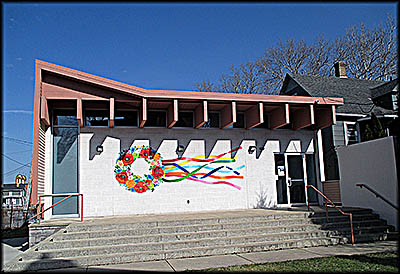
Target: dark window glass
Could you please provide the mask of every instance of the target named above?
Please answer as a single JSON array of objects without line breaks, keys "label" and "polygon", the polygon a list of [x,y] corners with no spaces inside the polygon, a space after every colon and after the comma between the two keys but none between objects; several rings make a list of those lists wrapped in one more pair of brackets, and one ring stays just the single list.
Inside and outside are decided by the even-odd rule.
[{"label": "dark window glass", "polygon": [[212,113],[208,113],[209,120],[200,127],[202,128],[219,128],[219,113],[211,112]]},{"label": "dark window glass", "polygon": [[174,127],[193,127],[193,112],[179,112],[178,115],[178,120],[175,124]]},{"label": "dark window glass", "polygon": [[93,110],[87,109],[89,110],[85,110],[85,125],[88,126],[108,126],[109,116],[109,111],[107,110]]},{"label": "dark window glass", "polygon": [[166,112],[162,111],[148,111],[147,116],[147,120],[145,124],[145,127],[166,127]]},{"label": "dark window glass", "polygon": [[78,122],[76,116],[76,110],[70,109],[72,110],[54,110],[53,113],[53,125],[68,125],[77,126],[78,124]]},{"label": "dark window glass", "polygon": [[115,116],[114,120],[115,126],[134,126],[134,127],[138,126],[138,112],[136,111],[121,110],[117,110]]},{"label": "dark window glass", "polygon": [[346,132],[348,140],[348,145],[358,143],[358,133],[357,129],[356,124],[353,124],[347,123],[347,132]]},{"label": "dark window glass", "polygon": [[243,113],[237,113],[236,116],[236,123],[233,124],[233,128],[245,128],[245,118]]}]

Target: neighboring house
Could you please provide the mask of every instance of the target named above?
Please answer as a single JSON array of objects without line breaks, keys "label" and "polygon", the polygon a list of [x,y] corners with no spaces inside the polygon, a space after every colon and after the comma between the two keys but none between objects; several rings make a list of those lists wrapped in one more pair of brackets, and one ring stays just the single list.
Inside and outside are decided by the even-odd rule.
[{"label": "neighboring house", "polygon": [[14,184],[2,184],[2,207],[5,208],[17,207],[21,207],[24,205],[25,189],[25,185],[22,184],[18,186]]},{"label": "neighboring house", "polygon": [[[42,61],[36,60],[33,127],[32,192],[31,196],[32,204],[37,204],[42,195],[69,194],[83,195],[83,216],[103,216],[238,209],[286,207],[296,205],[305,205],[306,199],[317,204],[315,191],[307,193],[306,185],[311,184],[321,189],[320,178],[319,149],[315,132],[336,123],[335,107],[344,104],[341,98],[293,96],[145,89]],[[82,204],[76,196],[45,212],[45,219],[78,216]],[[64,197],[49,198],[43,197],[45,209]]]},{"label": "neighboring house", "polygon": [[364,141],[364,138],[366,125],[371,123],[371,113],[374,113],[381,123],[387,135],[393,135],[394,129],[391,121],[396,117],[397,99],[394,95],[398,88],[398,83],[397,79],[388,82],[371,80],[352,79],[347,77],[345,64],[342,62],[335,63],[335,76],[310,76],[288,73],[285,78],[280,93],[282,95],[311,96],[322,97],[320,96],[338,97],[344,99],[344,104],[336,108],[336,115],[337,119],[336,123],[330,127],[323,129],[318,133],[322,142],[324,169],[322,172],[323,181],[334,181],[338,182],[340,179],[336,148],[340,146],[345,146]]}]

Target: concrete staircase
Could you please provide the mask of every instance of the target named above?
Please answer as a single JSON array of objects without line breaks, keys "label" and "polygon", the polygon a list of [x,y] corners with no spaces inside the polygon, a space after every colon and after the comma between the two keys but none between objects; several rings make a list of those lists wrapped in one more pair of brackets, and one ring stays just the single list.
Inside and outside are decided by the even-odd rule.
[{"label": "concrete staircase", "polygon": [[[292,210],[275,210],[261,209],[180,214],[172,214],[88,219],[81,223],[72,223],[29,249],[21,255],[5,265],[3,271],[16,271],[50,269],[85,266],[128,263],[135,262],[211,255],[241,253],[303,247],[336,245],[351,242],[349,217],[341,215],[334,208],[329,209],[329,218],[327,223],[324,209],[316,207],[312,211],[308,212],[303,208]],[[341,208],[346,212],[352,212],[355,237],[357,242],[385,240],[388,232],[394,230],[369,209],[348,208]]]}]

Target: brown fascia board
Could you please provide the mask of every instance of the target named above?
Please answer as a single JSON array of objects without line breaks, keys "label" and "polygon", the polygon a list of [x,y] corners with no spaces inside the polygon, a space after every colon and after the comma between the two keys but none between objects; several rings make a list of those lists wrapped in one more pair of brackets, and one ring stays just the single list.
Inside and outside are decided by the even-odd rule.
[{"label": "brown fascia board", "polygon": [[173,99],[180,98],[182,99],[215,100],[243,102],[259,102],[282,103],[296,103],[313,104],[317,102],[320,104],[326,104],[339,105],[343,104],[343,98],[321,97],[293,96],[285,95],[246,94],[214,92],[188,91],[166,90],[158,90],[146,89],[108,79],[69,68],[64,67],[40,60],[36,60],[37,68],[50,71],[59,74],[96,84],[128,93],[132,95],[148,98],[154,98]]}]

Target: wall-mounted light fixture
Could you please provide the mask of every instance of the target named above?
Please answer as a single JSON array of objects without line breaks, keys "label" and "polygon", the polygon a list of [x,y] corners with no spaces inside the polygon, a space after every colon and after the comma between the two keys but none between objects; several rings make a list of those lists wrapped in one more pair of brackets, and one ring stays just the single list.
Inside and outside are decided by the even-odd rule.
[{"label": "wall-mounted light fixture", "polygon": [[96,147],[96,151],[100,153],[103,152],[103,146],[99,145]]},{"label": "wall-mounted light fixture", "polygon": [[185,148],[184,147],[183,145],[178,145],[178,146],[176,150],[177,155],[178,153],[178,158],[181,158]]},{"label": "wall-mounted light fixture", "polygon": [[248,151],[249,154],[252,154],[255,150],[256,152],[257,147],[255,146],[249,146]]}]

